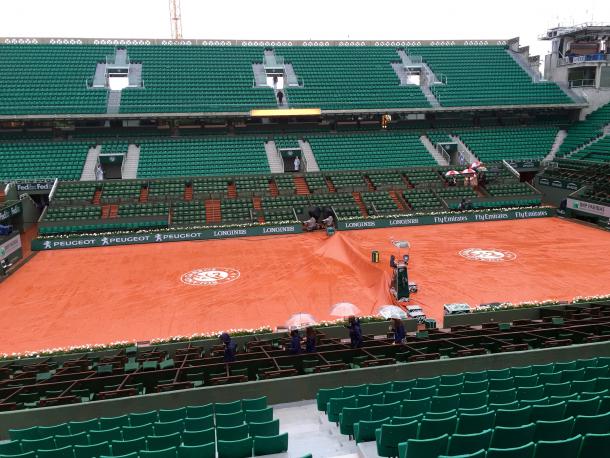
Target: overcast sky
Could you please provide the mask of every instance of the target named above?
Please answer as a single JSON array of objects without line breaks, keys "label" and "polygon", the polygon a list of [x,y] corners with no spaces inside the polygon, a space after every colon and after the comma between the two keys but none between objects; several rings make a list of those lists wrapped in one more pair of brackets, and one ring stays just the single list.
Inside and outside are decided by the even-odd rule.
[{"label": "overcast sky", "polygon": [[[375,40],[450,39],[505,39],[520,36],[522,45],[530,45],[534,52],[544,55],[549,45],[536,39],[549,28],[559,24],[570,25],[586,22],[610,22],[610,0],[516,0],[501,2],[490,0],[450,0],[424,1],[392,0],[363,1],[357,0],[250,1],[240,0],[181,0],[184,38],[241,39],[369,39]],[[13,37],[114,38],[170,38],[169,0],[0,0],[0,36]]]}]

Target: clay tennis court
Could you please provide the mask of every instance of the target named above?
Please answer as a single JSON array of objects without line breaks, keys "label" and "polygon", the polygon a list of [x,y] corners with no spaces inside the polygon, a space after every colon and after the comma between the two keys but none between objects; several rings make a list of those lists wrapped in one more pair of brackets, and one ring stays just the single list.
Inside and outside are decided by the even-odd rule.
[{"label": "clay tennis court", "polygon": [[[389,255],[403,253],[391,241],[405,240],[411,243],[410,279],[420,286],[413,300],[441,325],[443,303],[464,302],[474,305],[486,302],[556,299],[566,300],[578,295],[610,294],[610,233],[554,218],[536,220],[457,224],[353,231],[345,231],[328,238],[324,233],[67,250],[41,252],[0,286],[0,312],[4,324],[0,339],[0,354],[74,345],[104,343],[121,340],[139,340],[229,329],[282,325],[295,312],[308,312],[319,320],[334,319],[329,314],[331,305],[342,300],[354,303],[366,314],[375,314],[378,307],[391,302],[386,284],[390,279]],[[467,259],[459,253],[470,248],[492,250],[491,259],[504,259],[496,262]],[[381,251],[381,264],[371,264],[371,250]],[[222,273],[203,273],[183,276],[194,269],[211,269]],[[192,282],[216,282],[215,286],[186,284]]]}]

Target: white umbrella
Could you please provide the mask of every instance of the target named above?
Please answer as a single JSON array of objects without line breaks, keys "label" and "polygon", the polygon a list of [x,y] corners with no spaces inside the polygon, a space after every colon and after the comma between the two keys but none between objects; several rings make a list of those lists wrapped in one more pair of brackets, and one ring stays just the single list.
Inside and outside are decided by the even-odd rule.
[{"label": "white umbrella", "polygon": [[444,176],[452,176],[459,175],[459,172],[458,172],[454,170],[450,170],[444,174],[446,175]]},{"label": "white umbrella", "polygon": [[287,320],[286,325],[288,329],[297,328],[301,328],[317,324],[317,322],[314,317],[310,314],[302,312],[300,312],[293,315]]},{"label": "white umbrella", "polygon": [[468,169],[464,169],[461,173],[462,174],[473,174],[477,172],[471,168],[466,168]]},{"label": "white umbrella", "polygon": [[335,316],[342,317],[346,317],[354,315],[357,315],[361,313],[360,309],[356,305],[346,302],[341,302],[332,306],[330,313],[330,315]]},{"label": "white umbrella", "polygon": [[394,305],[384,305],[379,308],[378,314],[384,318],[389,319],[393,318],[402,319],[407,319],[407,313],[399,307]]}]

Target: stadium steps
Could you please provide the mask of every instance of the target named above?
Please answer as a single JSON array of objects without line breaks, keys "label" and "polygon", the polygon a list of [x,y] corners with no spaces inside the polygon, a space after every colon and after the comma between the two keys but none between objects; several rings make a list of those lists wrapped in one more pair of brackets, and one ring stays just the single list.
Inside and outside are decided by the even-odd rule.
[{"label": "stadium steps", "polygon": [[103,205],[101,208],[101,219],[108,219],[110,214],[110,205]]},{"label": "stadium steps", "polygon": [[232,181],[227,184],[227,196],[232,199],[237,198],[237,189],[236,185],[234,181]]},{"label": "stadium steps", "polygon": [[259,224],[264,224],[265,222],[265,217],[263,212],[262,203],[262,198],[259,196],[254,196],[252,197],[252,201],[253,209],[254,209],[257,216],[257,220]]},{"label": "stadium steps", "polygon": [[427,136],[423,135],[420,138],[421,143],[425,146],[430,155],[434,158],[438,165],[443,166],[448,166],[450,165],[446,159],[439,153],[430,140]]},{"label": "stadium steps", "polygon": [[138,63],[131,63],[129,66],[128,76],[129,80],[129,86],[131,87],[135,86],[136,87],[142,87],[142,64]]},{"label": "stadium steps", "polygon": [[370,192],[374,192],[375,191],[375,187],[373,183],[370,178],[366,175],[363,175],[363,178],[366,184],[368,189]]},{"label": "stadium steps", "polygon": [[206,222],[207,224],[220,223],[221,221],[221,205],[220,200],[216,199],[209,199],[205,201],[205,208]]},{"label": "stadium steps", "polygon": [[302,176],[294,176],[294,183],[297,195],[309,195],[310,191],[306,181],[304,177]]},{"label": "stadium steps", "polygon": [[277,197],[279,194],[279,189],[277,184],[275,180],[273,178],[269,183],[269,191],[271,196],[273,197]]},{"label": "stadium steps", "polygon": [[93,80],[92,87],[102,88],[106,87],[106,77],[105,79],[106,71],[106,63],[97,63],[95,72]]},{"label": "stadium steps", "polygon": [[127,58],[128,60],[127,51],[125,48],[117,48],[115,54],[115,64],[118,65],[128,65]]},{"label": "stadium steps", "polygon": [[284,173],[284,165],[281,157],[277,149],[275,141],[271,140],[264,143],[265,150],[269,166],[271,173]]},{"label": "stadium steps", "polygon": [[137,175],[140,157],[140,147],[134,144],[130,144],[128,147],[127,153],[125,157],[125,161],[123,165],[122,174],[122,179],[136,179]]},{"label": "stadium steps", "polygon": [[94,147],[90,147],[81,173],[80,181],[92,181],[96,179],[95,174],[95,168],[97,164],[99,155],[101,151],[101,145],[97,145]]},{"label": "stadium steps", "polygon": [[431,106],[437,108],[441,106],[441,105],[429,88],[426,84],[421,84],[420,88]]},{"label": "stadium steps", "polygon": [[291,63],[286,63],[284,64],[285,76],[285,86],[292,87],[298,87],[299,85],[298,78]]},{"label": "stadium steps", "polygon": [[471,163],[479,161],[479,160],[474,154],[462,141],[459,136],[453,135],[449,135],[458,145],[458,149],[461,154],[466,162],[470,164]]},{"label": "stadium steps", "polygon": [[397,206],[401,211],[406,211],[410,209],[410,208],[406,202],[401,197],[396,191],[389,191],[390,196]]},{"label": "stadium steps", "polygon": [[336,193],[336,189],[334,185],[334,184],[330,178],[331,177],[324,177],[326,182],[327,187],[329,192],[334,193]]},{"label": "stadium steps", "polygon": [[5,202],[6,198],[5,194],[3,189],[0,189],[0,203]]},{"label": "stadium steps", "polygon": [[401,174],[401,177],[406,186],[410,189],[415,188],[414,184],[412,183],[411,182],[407,176],[403,174]]},{"label": "stadium steps", "polygon": [[193,197],[193,187],[191,183],[190,183],[186,185],[185,186],[184,193],[183,197],[184,201],[191,201]]},{"label": "stadium steps", "polygon": [[366,218],[368,217],[368,213],[365,205],[359,192],[353,192],[352,195],[354,199],[354,200],[358,207],[362,216]]},{"label": "stadium steps", "polygon": [[404,86],[408,84],[408,80],[406,72],[404,65],[398,62],[392,62],[391,64],[394,71],[399,79],[401,87],[402,86]]},{"label": "stadium steps", "polygon": [[307,172],[315,172],[320,171],[319,167],[311,146],[308,141],[299,139],[298,143],[301,149],[303,157],[305,161],[306,169]]},{"label": "stadium steps", "polygon": [[544,158],[543,162],[550,162],[554,160],[564,140],[568,135],[566,130],[562,129],[557,132],[555,140],[551,149],[548,155]]},{"label": "stadium steps", "polygon": [[118,90],[112,90],[108,92],[106,114],[118,114],[120,109],[121,99],[122,95],[122,91]]},{"label": "stadium steps", "polygon": [[264,65],[261,63],[252,63],[252,70],[253,72],[255,85],[258,87],[267,87],[267,76]]},{"label": "stadium steps", "polygon": [[540,72],[531,67],[528,62],[526,57],[521,53],[515,52],[510,49],[506,49],[506,51],[521,68],[532,78],[532,82],[537,83],[541,81],[541,77]]},{"label": "stadium steps", "polygon": [[149,188],[145,186],[146,187],[142,187],[140,191],[140,195],[138,200],[140,203],[144,203],[148,202]]},{"label": "stadium steps", "polygon": [[100,203],[102,193],[102,189],[100,188],[99,188],[95,190],[92,200],[92,204],[95,205],[99,205]]},{"label": "stadium steps", "polygon": [[110,204],[109,209],[108,218],[112,219],[118,217],[119,206],[115,204],[111,205]]}]

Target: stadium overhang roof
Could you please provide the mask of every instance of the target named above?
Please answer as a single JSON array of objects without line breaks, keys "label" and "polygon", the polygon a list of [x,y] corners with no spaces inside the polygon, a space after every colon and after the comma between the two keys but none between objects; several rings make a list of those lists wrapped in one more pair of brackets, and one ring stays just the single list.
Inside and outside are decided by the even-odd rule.
[{"label": "stadium overhang roof", "polygon": [[34,44],[82,45],[86,44],[119,46],[148,45],[181,46],[267,46],[273,47],[290,46],[378,46],[399,47],[404,46],[408,47],[421,46],[503,46],[509,44],[510,39],[483,39],[449,40],[445,39],[433,40],[402,39],[398,40],[326,40],[272,39],[250,40],[218,39],[186,39],[178,40],[155,38],[133,38],[129,39],[111,38],[65,38],[31,37],[0,37],[0,44]]}]

